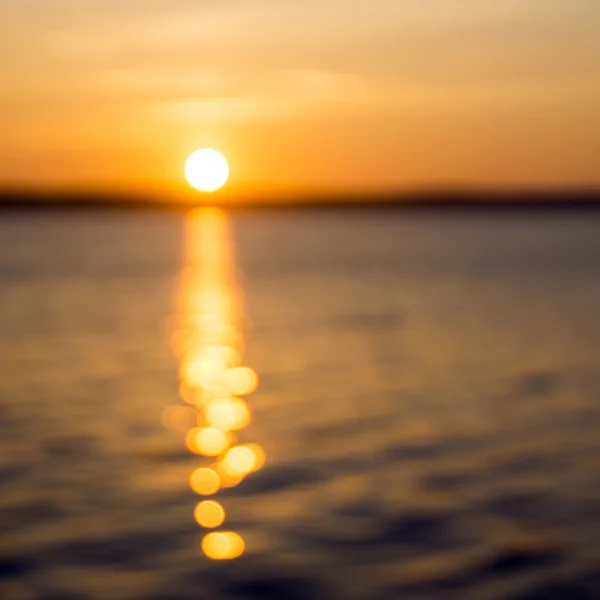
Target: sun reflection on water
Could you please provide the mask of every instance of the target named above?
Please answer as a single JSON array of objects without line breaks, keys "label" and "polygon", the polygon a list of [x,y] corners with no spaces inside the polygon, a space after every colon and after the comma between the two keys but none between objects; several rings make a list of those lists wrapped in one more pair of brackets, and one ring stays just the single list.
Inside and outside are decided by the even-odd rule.
[{"label": "sun reflection on water", "polygon": [[[189,483],[194,492],[203,497],[214,496],[221,489],[239,485],[245,477],[261,468],[265,461],[264,451],[257,444],[240,442],[239,435],[251,422],[251,411],[247,401],[240,397],[256,391],[259,378],[251,368],[242,364],[241,303],[234,276],[234,257],[227,216],[219,209],[200,209],[189,214],[186,220],[186,265],[182,279],[178,317],[171,338],[171,344],[180,361],[181,399],[191,407],[167,407],[162,420],[170,430],[185,433],[185,443],[190,452],[205,458],[208,462],[191,472]],[[214,531],[205,535],[201,545],[204,555],[215,560],[237,559],[244,552],[245,544],[239,533]],[[225,522],[226,514],[220,503],[213,499],[200,501],[194,512],[195,521],[206,529],[218,528]]]},{"label": "sun reflection on water", "polygon": [[233,559],[241,556],[245,548],[245,544],[243,538],[238,534],[234,532],[214,532],[206,535],[202,542],[202,549],[207,556],[214,560],[224,560]]}]

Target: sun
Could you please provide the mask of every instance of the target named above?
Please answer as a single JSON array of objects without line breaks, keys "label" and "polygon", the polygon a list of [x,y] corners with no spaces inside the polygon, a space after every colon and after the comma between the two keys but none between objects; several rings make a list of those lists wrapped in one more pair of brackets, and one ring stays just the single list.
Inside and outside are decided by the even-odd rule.
[{"label": "sun", "polygon": [[213,149],[200,149],[192,153],[188,158],[185,165],[185,174],[187,179],[191,186],[202,192],[211,192],[215,191],[223,186],[229,177],[229,167],[224,155]]}]

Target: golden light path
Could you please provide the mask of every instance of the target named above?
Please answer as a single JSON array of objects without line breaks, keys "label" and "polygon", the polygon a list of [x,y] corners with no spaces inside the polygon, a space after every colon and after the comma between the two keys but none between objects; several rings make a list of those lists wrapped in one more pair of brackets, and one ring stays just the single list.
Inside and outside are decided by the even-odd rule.
[{"label": "golden light path", "polygon": [[[188,214],[186,221],[185,271],[182,280],[177,322],[172,339],[173,348],[180,361],[180,389],[183,400],[194,408],[193,423],[183,415],[184,407],[168,407],[163,418],[167,427],[181,431],[183,422],[188,424],[184,442],[189,450],[205,460],[190,475],[190,486],[199,496],[208,497],[216,495],[220,489],[237,485],[249,474],[261,468],[265,461],[264,451],[256,444],[239,442],[240,433],[251,421],[251,412],[248,403],[241,397],[251,394],[259,384],[255,372],[242,364],[243,343],[240,332],[241,300],[235,284],[234,259],[227,216],[219,209],[200,209]],[[215,560],[237,559],[244,552],[245,542],[239,534],[229,531],[213,531],[204,537],[201,547],[206,556]],[[194,513],[197,523],[204,528],[212,529],[220,527],[226,520],[225,509],[217,500],[211,499],[199,502]]]}]

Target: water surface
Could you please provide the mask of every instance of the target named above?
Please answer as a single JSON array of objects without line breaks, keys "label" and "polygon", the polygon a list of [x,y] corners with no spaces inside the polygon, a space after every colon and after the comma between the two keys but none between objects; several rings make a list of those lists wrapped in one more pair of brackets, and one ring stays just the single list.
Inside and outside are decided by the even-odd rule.
[{"label": "water surface", "polygon": [[165,406],[179,403],[179,364],[169,344],[170,320],[184,291],[186,230],[182,216],[163,214],[48,214],[4,215],[0,227],[0,599],[89,599],[307,598],[597,598],[600,592],[600,217],[573,213],[421,215],[401,212],[264,212],[235,213],[230,221],[238,291],[243,294],[244,360],[260,374],[260,388],[249,399],[254,418],[244,435],[266,448],[267,465],[240,485],[220,494],[231,527],[245,536],[246,552],[238,561],[211,562],[198,551],[202,533],[192,519],[196,498],[188,488],[188,474],[198,461],[185,448],[182,436],[165,430],[160,420]]}]

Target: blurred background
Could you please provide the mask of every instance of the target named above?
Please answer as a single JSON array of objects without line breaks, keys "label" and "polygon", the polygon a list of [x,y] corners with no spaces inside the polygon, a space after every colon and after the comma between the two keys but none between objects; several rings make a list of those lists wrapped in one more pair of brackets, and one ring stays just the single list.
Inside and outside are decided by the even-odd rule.
[{"label": "blurred background", "polygon": [[[313,1],[20,0],[0,6],[0,600],[365,599],[591,600],[600,597],[600,41],[598,2],[447,0]],[[227,158],[231,178],[221,190],[209,195],[187,185],[185,160],[197,148],[215,148]]]}]

